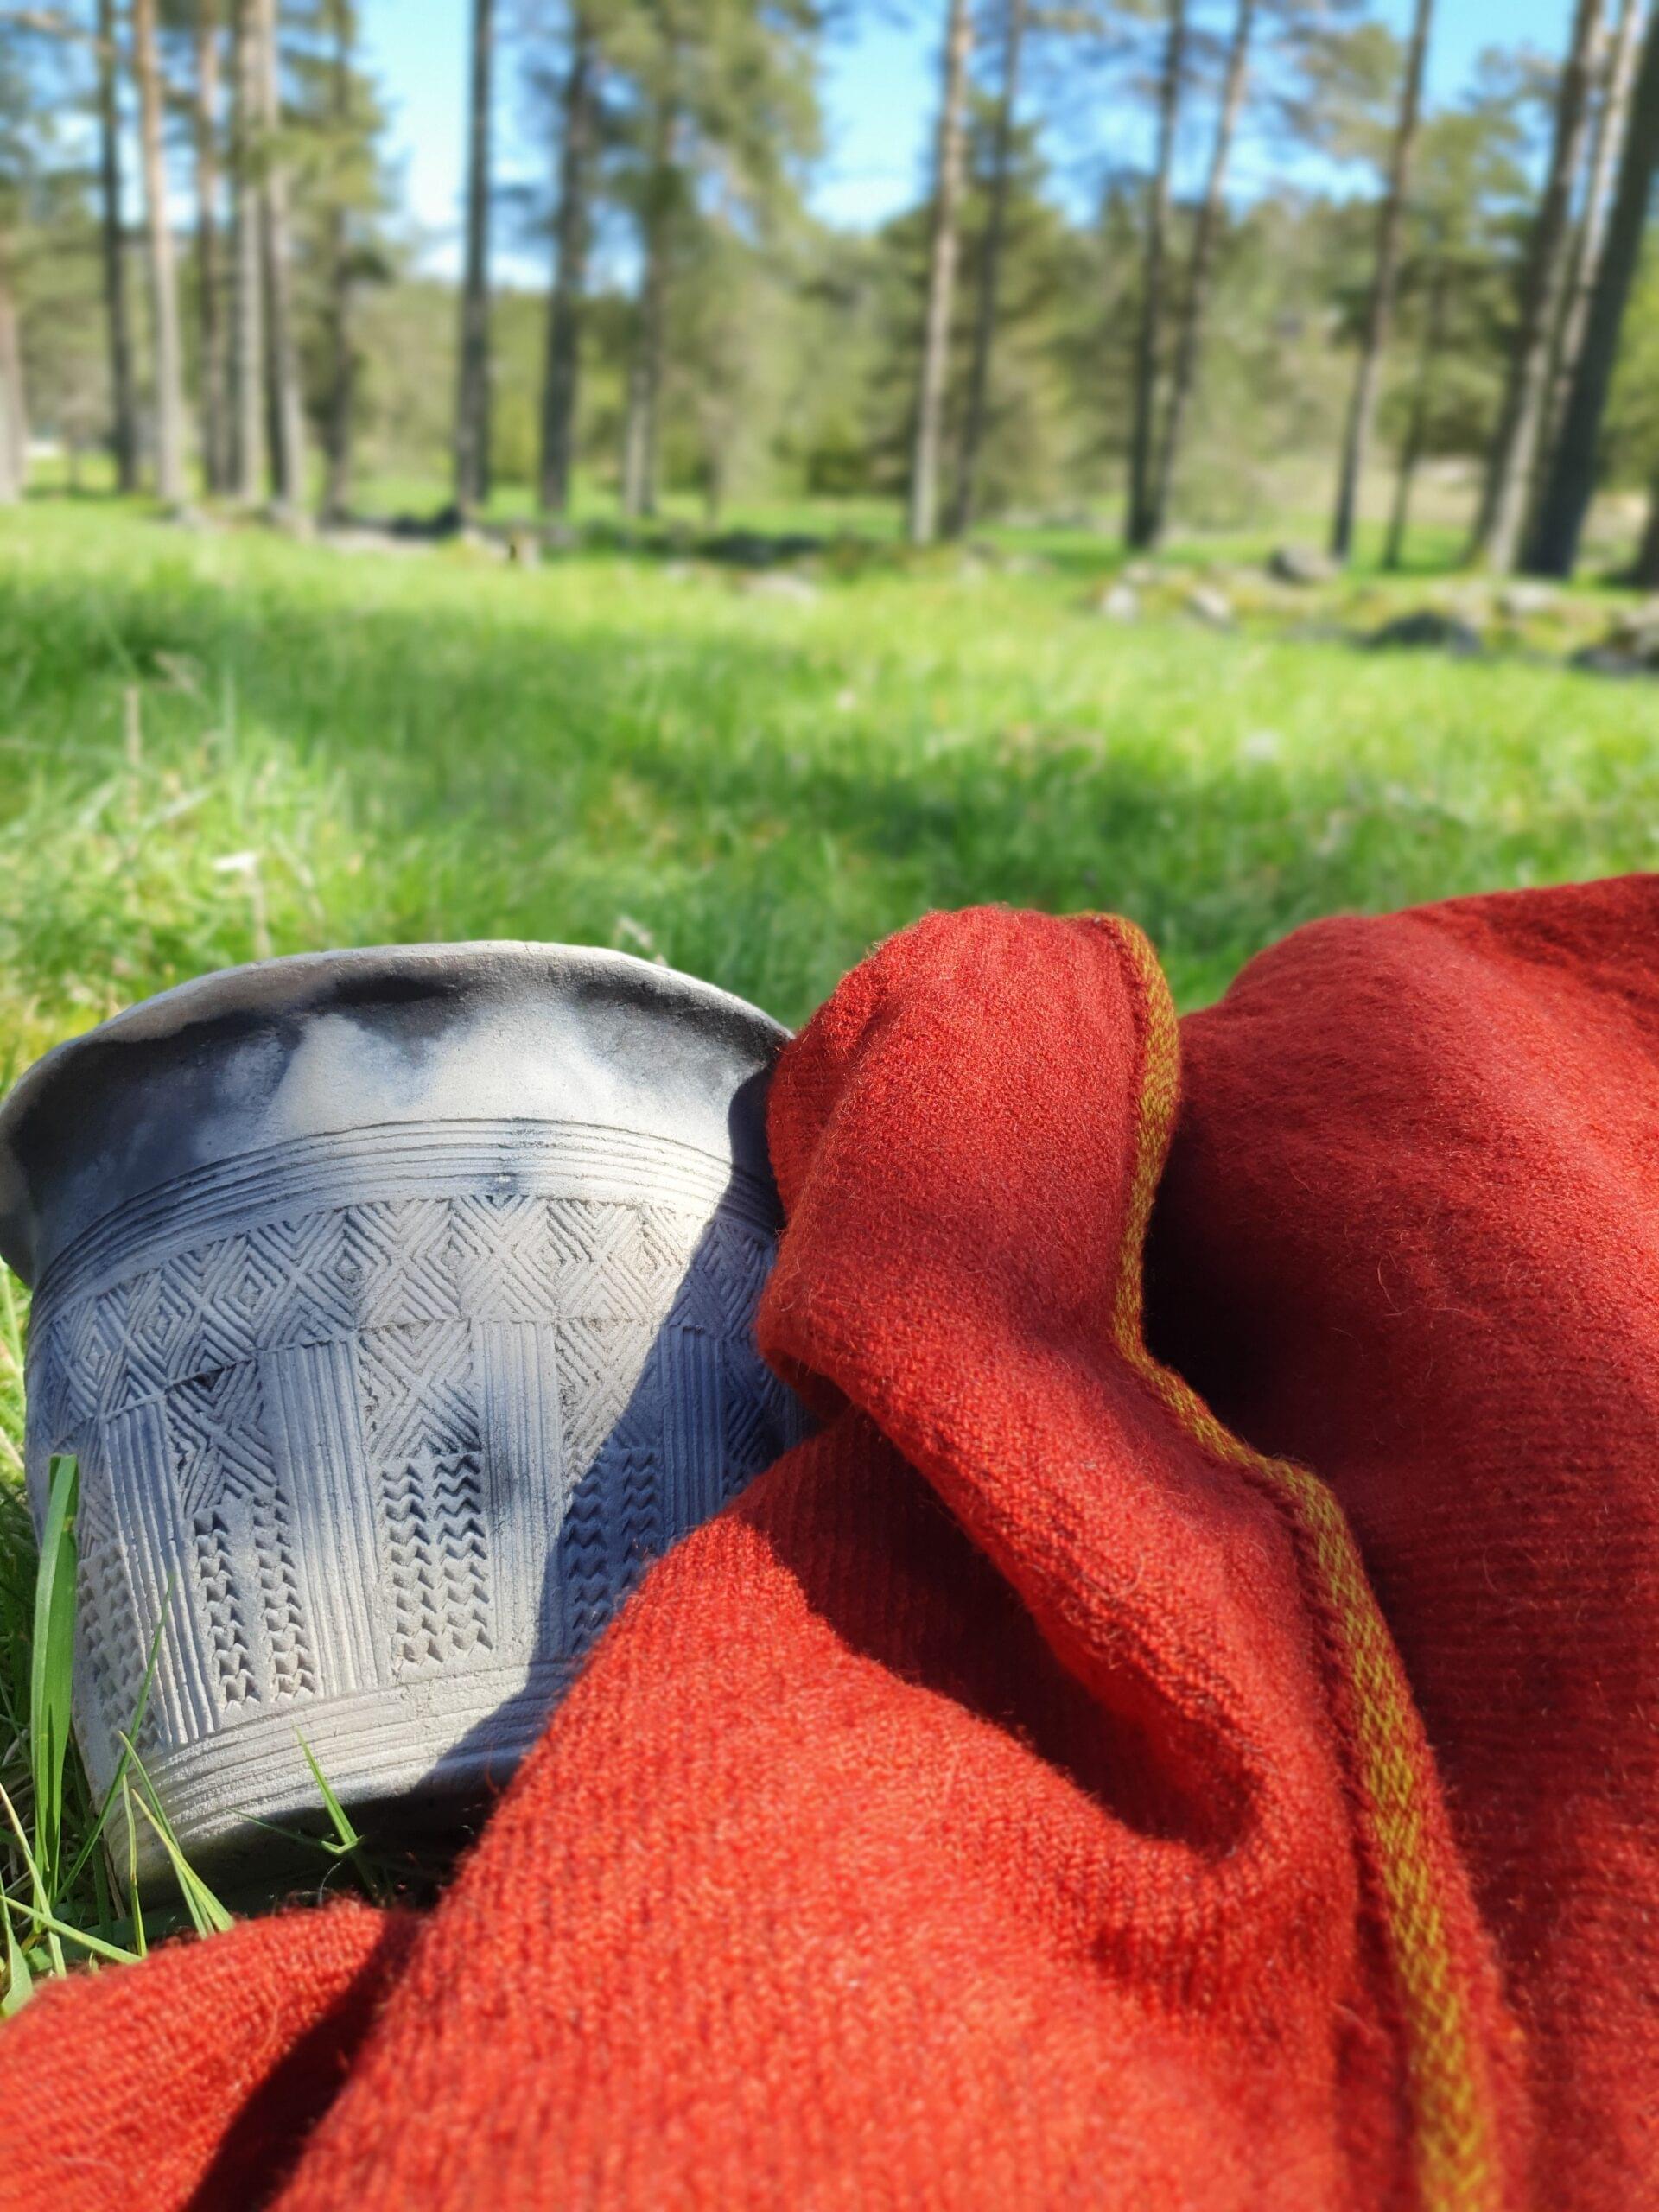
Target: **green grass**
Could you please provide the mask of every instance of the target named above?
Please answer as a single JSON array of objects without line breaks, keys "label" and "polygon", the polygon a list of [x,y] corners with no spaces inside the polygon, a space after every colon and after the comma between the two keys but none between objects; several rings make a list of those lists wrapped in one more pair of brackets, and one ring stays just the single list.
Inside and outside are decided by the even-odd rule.
[{"label": "green grass", "polygon": [[[1647,866],[1659,852],[1659,689],[1573,673],[1559,652],[1606,623],[1608,594],[1576,594],[1539,628],[1555,660],[1368,654],[1287,631],[1306,612],[1369,622],[1432,588],[1360,576],[1326,600],[1213,634],[1180,614],[1179,585],[1150,597],[1147,620],[1122,627],[1090,611],[1114,553],[1084,531],[998,536],[1017,573],[939,556],[828,562],[810,603],[754,592],[711,566],[590,552],[524,571],[461,548],[353,556],[250,528],[194,535],[103,502],[40,500],[0,519],[0,1084],[54,1040],[174,981],[270,950],[488,935],[576,939],[663,957],[798,1021],[873,942],[928,909],[985,899],[1126,912],[1149,930],[1185,1007],[1210,1000],[1255,950],[1313,915]],[[33,1569],[14,1491],[22,1389],[0,1315],[0,1782],[27,1767]],[[0,1853],[8,1892],[27,1894],[15,1837]],[[63,1849],[73,1855],[87,1808],[70,1795]],[[86,1887],[66,1903],[97,1929],[99,1902]]]}]

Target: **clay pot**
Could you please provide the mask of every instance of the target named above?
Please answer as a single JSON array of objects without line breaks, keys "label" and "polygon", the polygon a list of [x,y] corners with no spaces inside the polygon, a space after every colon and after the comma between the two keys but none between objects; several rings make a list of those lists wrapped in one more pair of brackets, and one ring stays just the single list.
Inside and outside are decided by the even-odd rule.
[{"label": "clay pot", "polygon": [[702,982],[618,954],[548,945],[486,944],[302,956],[207,976],[134,1008],[48,1056],[0,1108],[0,1251],[35,1291],[28,1370],[28,1469],[38,1523],[50,1453],[75,1452],[82,1471],[76,1726],[95,1790],[113,1772],[158,1622],[161,1652],[137,1745],[186,1851],[209,1859],[318,1805],[301,1738],[348,1808],[397,1798],[413,1814],[486,1795],[533,1740],[584,1649],[648,1560],[720,1505],[800,1433],[799,1408],[755,1353],[751,1326],[779,1225],[762,1128],[765,1085],[785,1033],[760,1012]]}]

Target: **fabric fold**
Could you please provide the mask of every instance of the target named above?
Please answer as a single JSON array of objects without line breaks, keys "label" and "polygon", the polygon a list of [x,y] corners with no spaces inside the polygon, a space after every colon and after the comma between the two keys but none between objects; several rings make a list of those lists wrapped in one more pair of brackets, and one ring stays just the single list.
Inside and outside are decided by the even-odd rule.
[{"label": "fabric fold", "polygon": [[[0,2038],[0,2141],[74,2037],[87,2065],[168,2008],[231,2055],[215,2075],[163,2038],[125,2069],[140,2126],[194,2094],[206,2153],[146,2202],[273,2202],[293,2212],[564,2203],[1325,2208],[1333,2212],[1636,2204],[1654,2181],[1652,2016],[1642,1920],[1655,1898],[1642,1644],[1650,1515],[1648,1253],[1658,908],[1647,884],[1541,893],[1305,931],[1254,966],[1181,1039],[1151,950],[1128,924],[979,911],[918,924],[858,968],[783,1057],[771,1097],[771,1142],[787,1223],[759,1326],[764,1352],[820,1410],[823,1427],[657,1567],[610,1630],[440,1903],[378,1948],[369,1913],[295,1914],[50,1996]],[[15,2199],[22,2212],[105,2207],[61,2116]],[[259,2039],[215,1959],[263,1942],[294,1993]],[[284,2049],[302,2051],[289,2145],[268,2147]],[[1618,1665],[1602,1690],[1590,1607]]]}]

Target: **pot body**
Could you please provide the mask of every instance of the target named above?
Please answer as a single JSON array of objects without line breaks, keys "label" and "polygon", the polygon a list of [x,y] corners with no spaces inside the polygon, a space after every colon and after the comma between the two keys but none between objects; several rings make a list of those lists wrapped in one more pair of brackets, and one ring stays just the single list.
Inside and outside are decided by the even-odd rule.
[{"label": "pot body", "polygon": [[597,1630],[650,1559],[708,1516],[802,1433],[799,1408],[754,1351],[752,1325],[779,1224],[764,1144],[764,1087],[785,1033],[765,1016],[709,987],[622,956],[543,945],[470,945],[306,956],[206,978],[132,1010],[42,1061],[0,1108],[0,1249],[35,1287],[28,1370],[28,1467],[38,1526],[50,1454],[73,1451],[81,1465],[76,1726],[95,1789],[113,1774],[159,1626],[158,1659],[137,1745],[187,1852],[258,1853],[257,1822],[288,1822],[319,1802],[304,1746],[347,1807],[413,1796],[427,1811],[505,1781]]}]

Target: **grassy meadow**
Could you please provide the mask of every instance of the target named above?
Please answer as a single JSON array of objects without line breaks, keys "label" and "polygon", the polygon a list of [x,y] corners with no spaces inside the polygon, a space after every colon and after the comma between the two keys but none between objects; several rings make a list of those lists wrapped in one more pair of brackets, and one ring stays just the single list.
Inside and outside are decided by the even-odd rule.
[{"label": "grassy meadow", "polygon": [[[1369,575],[1300,595],[1224,568],[1237,625],[1210,627],[1185,607],[1195,566],[1263,548],[1176,548],[1127,622],[1097,609],[1119,556],[1108,542],[1077,532],[993,533],[982,552],[906,556],[894,544],[841,543],[794,569],[749,575],[670,543],[651,552],[594,546],[523,567],[465,543],[346,550],[249,526],[186,529],[105,500],[39,499],[0,518],[0,1088],[49,1045],[137,998],[214,966],[327,945],[496,936],[587,941],[666,959],[799,1021],[871,944],[928,909],[986,899],[1128,913],[1150,932],[1184,1007],[1211,1000],[1255,950],[1313,915],[1646,867],[1659,855],[1659,685],[1576,672],[1564,656],[1608,628],[1618,594],[1584,589],[1520,623],[1497,620],[1485,657],[1358,651],[1347,637],[1409,607],[1467,604],[1467,582]],[[14,1936],[36,1972],[73,1942],[47,1927],[29,1869],[33,1554],[17,1501],[22,1300],[0,1305],[0,1781],[19,1823],[0,1847]],[[137,1931],[93,1853],[45,1915],[122,1948]]]}]

